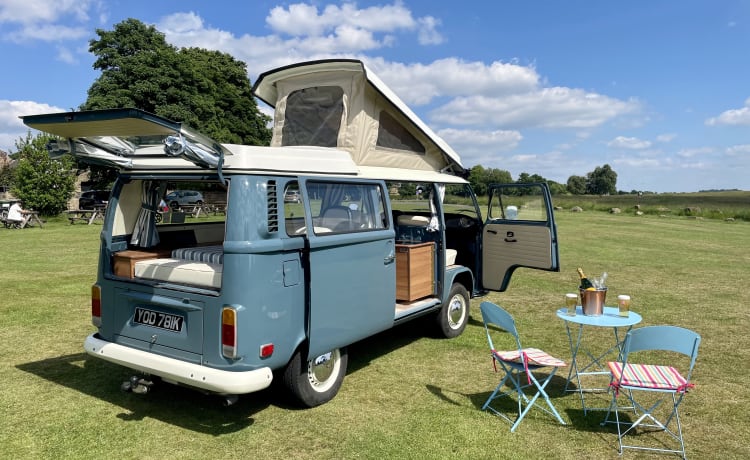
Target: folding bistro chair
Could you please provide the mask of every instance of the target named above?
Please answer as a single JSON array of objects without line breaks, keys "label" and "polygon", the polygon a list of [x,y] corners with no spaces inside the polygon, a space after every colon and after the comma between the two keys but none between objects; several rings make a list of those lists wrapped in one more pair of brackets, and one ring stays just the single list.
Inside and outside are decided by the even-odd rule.
[{"label": "folding bistro chair", "polygon": [[[542,410],[554,416],[561,424],[565,423],[545,392],[545,388],[555,374],[558,367],[566,366],[565,362],[551,356],[539,349],[522,347],[514,321],[511,315],[500,307],[490,302],[483,302],[480,307],[489,345],[496,371],[498,363],[505,374],[503,378],[484,404],[482,410],[489,410],[512,423],[511,432],[515,430],[537,400],[539,396],[543,397],[549,409],[537,406]],[[515,421],[490,405],[494,400],[505,396],[512,397],[515,393],[517,397],[518,415]],[[495,326],[511,334],[516,348],[510,351],[497,351],[493,342],[490,326]],[[550,369],[548,375],[541,382],[535,374],[539,369]],[[526,395],[525,388],[531,388],[535,390],[534,395],[530,398]],[[507,382],[509,389],[505,391],[500,391]],[[500,334],[495,334],[498,339]]]},{"label": "folding bistro chair", "polygon": [[[629,331],[624,341],[621,362],[608,362],[612,375],[611,385],[614,394],[604,423],[612,423],[610,417],[613,412],[618,432],[619,454],[626,448],[663,452],[678,453],[686,458],[683,437],[678,408],[688,390],[694,386],[690,379],[696,359],[701,337],[691,330],[673,326],[650,326]],[[638,427],[654,432],[664,432],[679,443],[679,449],[664,448],[630,445],[624,444],[625,435],[634,433]],[[645,354],[634,355],[635,352],[666,351],[688,356],[689,362],[687,373],[684,377],[676,368],[668,365],[638,364],[632,361],[640,360]],[[620,411],[631,410],[637,418],[633,423],[620,420]],[[656,412],[660,405],[669,399],[671,395],[671,406]],[[618,396],[626,397],[628,406],[618,406]],[[672,431],[669,426],[673,419],[676,424],[676,431]],[[653,354],[648,353],[649,362],[653,359]],[[651,397],[647,398],[645,392],[651,393]],[[640,404],[636,399],[636,395],[640,400]]]}]

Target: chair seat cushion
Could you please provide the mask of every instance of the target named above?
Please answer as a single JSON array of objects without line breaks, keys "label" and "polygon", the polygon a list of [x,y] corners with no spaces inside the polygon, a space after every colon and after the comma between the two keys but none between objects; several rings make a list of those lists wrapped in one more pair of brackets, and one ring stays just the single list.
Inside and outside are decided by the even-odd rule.
[{"label": "chair seat cushion", "polygon": [[493,355],[498,359],[502,361],[514,363],[523,363],[523,355],[525,355],[528,364],[534,366],[545,366],[562,367],[567,366],[565,362],[548,354],[541,350],[534,348],[526,348],[522,350],[504,351],[498,351],[492,350]]},{"label": "chair seat cushion", "polygon": [[688,387],[692,387],[676,368],[668,366],[636,364],[628,363],[623,370],[623,363],[619,362],[608,362],[608,366],[613,376],[613,386],[620,387],[627,387],[664,390],[670,390],[684,392]]}]

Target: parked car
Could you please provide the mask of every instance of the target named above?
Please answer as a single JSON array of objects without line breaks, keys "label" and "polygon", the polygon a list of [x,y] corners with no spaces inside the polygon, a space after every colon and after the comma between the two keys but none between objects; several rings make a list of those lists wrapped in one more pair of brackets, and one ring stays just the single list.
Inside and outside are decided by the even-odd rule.
[{"label": "parked car", "polygon": [[300,196],[299,192],[295,190],[290,190],[292,191],[287,191],[284,196],[284,202],[287,203],[300,203]]},{"label": "parked car", "polygon": [[203,204],[204,201],[202,193],[198,191],[188,190],[177,190],[167,194],[164,201],[168,204],[170,208],[174,209],[184,205],[198,205]]},{"label": "parked car", "polygon": [[91,190],[82,192],[79,198],[79,209],[93,209],[96,207],[102,207],[107,205],[110,195],[110,191],[106,190]]}]

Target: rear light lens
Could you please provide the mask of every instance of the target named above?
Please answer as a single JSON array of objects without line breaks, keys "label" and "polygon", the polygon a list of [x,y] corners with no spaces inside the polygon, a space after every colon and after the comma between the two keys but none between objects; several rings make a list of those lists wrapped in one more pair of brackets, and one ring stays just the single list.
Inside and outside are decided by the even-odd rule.
[{"label": "rear light lens", "polygon": [[227,358],[233,359],[237,358],[237,312],[234,308],[228,307],[224,307],[222,311],[221,337],[222,349],[222,354]]},{"label": "rear light lens", "polygon": [[96,328],[100,327],[102,323],[101,318],[101,287],[97,285],[92,285],[91,292],[91,307],[92,323]]},{"label": "rear light lens", "polygon": [[274,350],[274,344],[272,343],[268,343],[260,346],[260,351],[259,355],[261,359],[264,359],[269,357],[273,354]]}]

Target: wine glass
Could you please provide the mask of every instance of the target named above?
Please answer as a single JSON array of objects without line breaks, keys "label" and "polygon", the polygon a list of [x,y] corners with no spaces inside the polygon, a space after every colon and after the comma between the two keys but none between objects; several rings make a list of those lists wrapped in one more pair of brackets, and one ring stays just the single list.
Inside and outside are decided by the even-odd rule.
[{"label": "wine glass", "polygon": [[567,311],[567,316],[576,316],[576,304],[577,306],[578,295],[574,293],[567,293],[565,300]]}]

